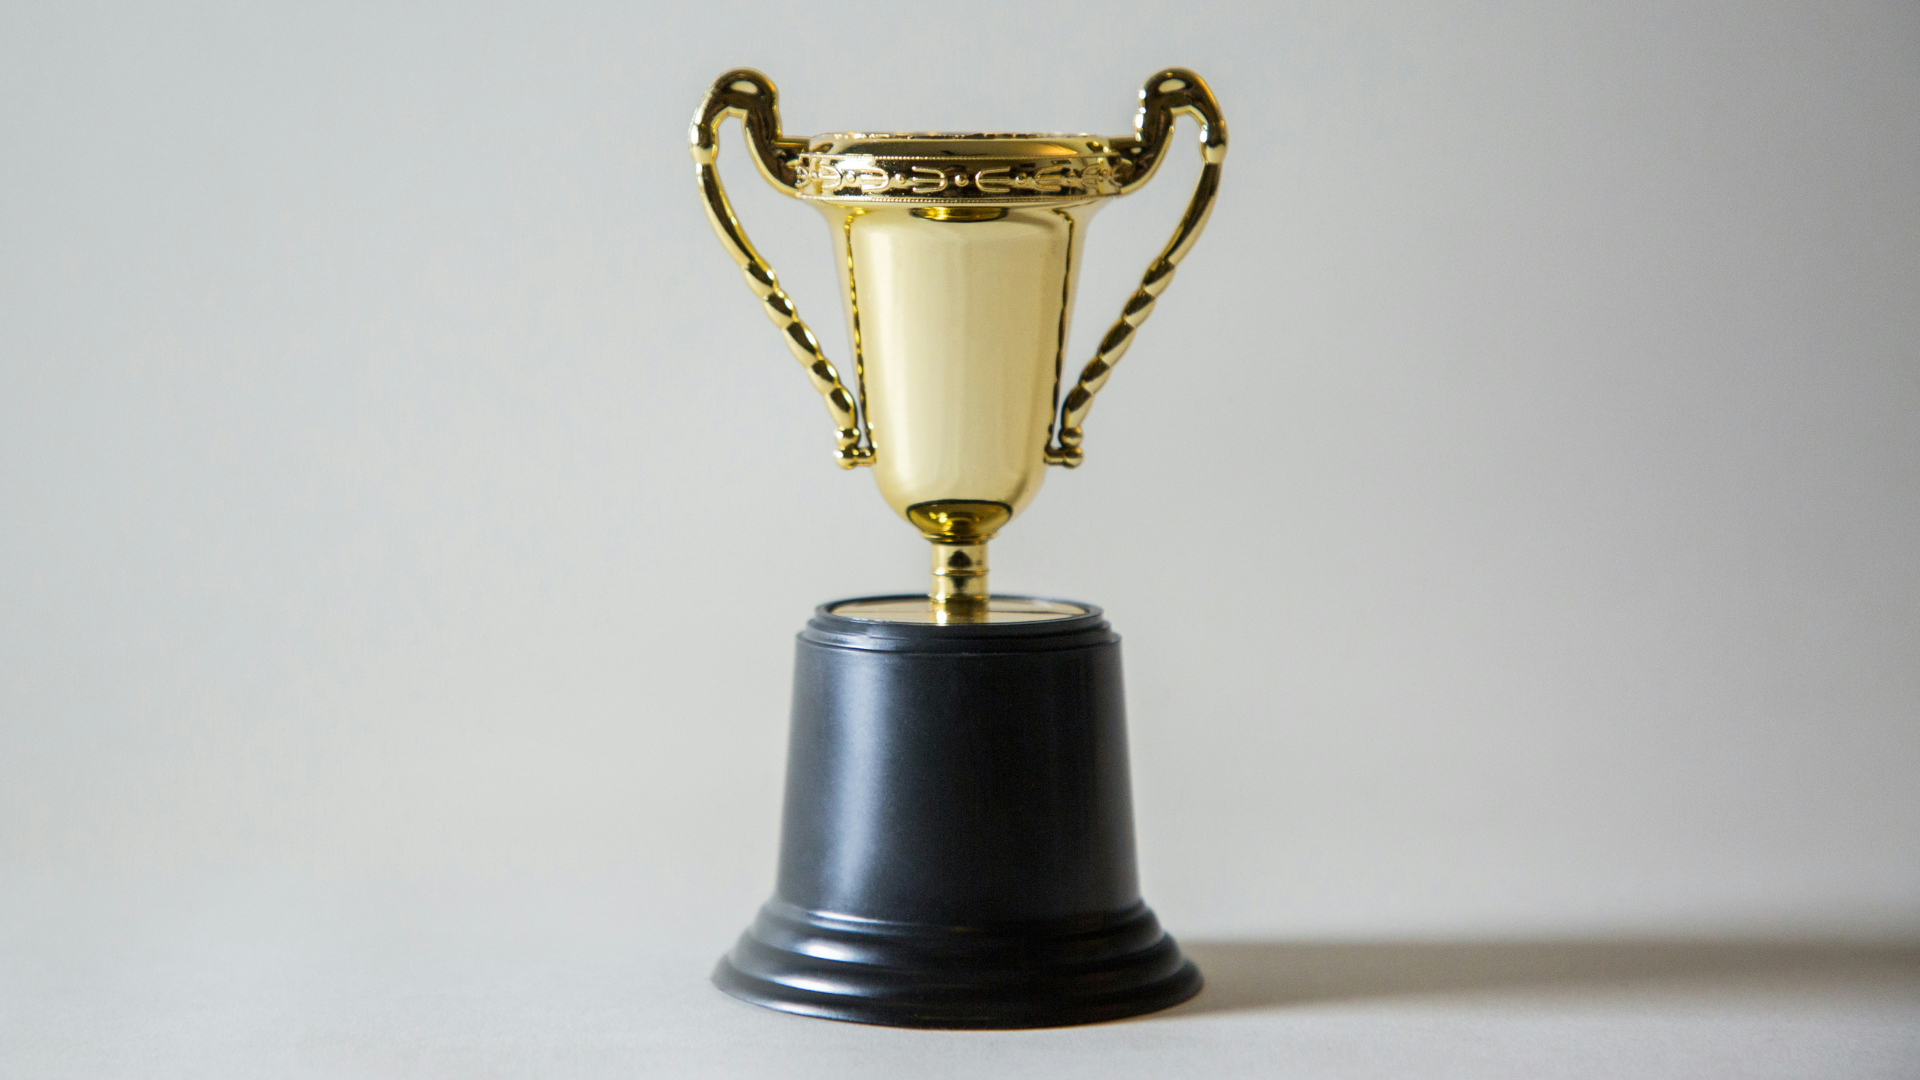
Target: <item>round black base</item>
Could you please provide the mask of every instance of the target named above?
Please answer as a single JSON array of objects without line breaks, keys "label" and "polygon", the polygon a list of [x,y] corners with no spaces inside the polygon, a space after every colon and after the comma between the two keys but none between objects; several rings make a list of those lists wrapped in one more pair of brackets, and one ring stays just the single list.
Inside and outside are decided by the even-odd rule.
[{"label": "round black base", "polygon": [[1111,1020],[1164,1009],[1192,998],[1202,987],[1201,975],[1144,905],[1113,919],[1074,920],[994,930],[849,920],[804,911],[776,901],[770,902],[713,974],[714,983],[728,994],[752,1003],[797,1014],[848,1021],[906,1027],[998,1029],[1063,1026]]},{"label": "round black base", "polygon": [[1082,614],[1027,622],[931,625],[842,617],[823,606],[799,638],[778,884],[774,897],[714,972],[714,983],[735,998],[794,1013],[874,1024],[947,1028],[1021,1028],[1097,1022],[1168,1008],[1197,994],[1202,978],[1140,899],[1136,876],[1118,638],[1094,607]]}]

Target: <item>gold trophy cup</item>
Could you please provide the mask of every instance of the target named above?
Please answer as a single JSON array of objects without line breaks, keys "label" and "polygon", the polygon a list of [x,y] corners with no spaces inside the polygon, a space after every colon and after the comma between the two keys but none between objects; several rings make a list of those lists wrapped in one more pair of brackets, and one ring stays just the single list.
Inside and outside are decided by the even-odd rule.
[{"label": "gold trophy cup", "polygon": [[[774,84],[755,70],[739,69],[721,76],[709,91],[689,132],[707,212],[719,238],[825,399],[836,428],[836,459],[843,468],[871,467],[884,499],[933,544],[933,581],[923,613],[929,621],[1013,619],[1034,614],[1021,602],[993,603],[987,584],[986,544],[1038,492],[1047,465],[1079,465],[1086,413],[1209,219],[1227,146],[1226,128],[1206,83],[1183,68],[1160,71],[1141,88],[1133,136],[843,133],[793,140],[781,136]],[[1137,190],[1151,179],[1169,148],[1175,117],[1185,114],[1200,123],[1201,176],[1181,222],[1064,400],[1059,399],[1066,341],[1086,226],[1107,199]],[[734,215],[716,168],[718,124],[727,116],[740,116],[756,167],[776,189],[811,204],[825,216],[833,242],[853,350],[857,402]],[[913,606],[893,603],[883,609],[893,618],[914,618]]]},{"label": "gold trophy cup", "polygon": [[[914,1026],[1020,1027],[1091,1021],[1163,1008],[1198,992],[1200,977],[1139,899],[1134,864],[1117,638],[1093,605],[990,594],[986,543],[1033,499],[1049,465],[1078,466],[1089,408],[1208,221],[1228,143],[1218,104],[1197,74],[1170,67],[1144,83],[1131,136],[949,133],[782,135],[774,85],[760,72],[737,68],[714,81],[689,132],[706,212],[722,244],[826,402],[836,430],[835,458],[843,468],[870,467],[885,500],[933,545],[929,593],[823,604],[800,637],[780,873],[776,894],[714,975],[722,990],[766,1006],[841,1019]],[[1064,397],[1064,353],[1086,226],[1100,206],[1147,183],[1162,162],[1179,115],[1198,121],[1201,176],[1176,230]],[[719,123],[738,116],[757,170],[777,189],[819,209],[830,228],[852,345],[855,396],[740,225],[716,170]]]}]

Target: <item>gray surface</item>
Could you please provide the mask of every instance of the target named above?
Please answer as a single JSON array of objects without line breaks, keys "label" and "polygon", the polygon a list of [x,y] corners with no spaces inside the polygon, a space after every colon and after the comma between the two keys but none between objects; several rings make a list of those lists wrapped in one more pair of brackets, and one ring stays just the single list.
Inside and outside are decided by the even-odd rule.
[{"label": "gray surface", "polygon": [[[1234,142],[1216,219],[1091,416],[1086,468],[1058,473],[994,551],[1000,587],[1100,602],[1126,637],[1140,845],[1149,900],[1186,939],[1227,943],[1214,968],[1280,969],[1290,942],[1913,938],[1920,930],[1920,155],[1920,10],[1911,5],[980,5],[965,8],[644,6],[113,10],[17,3],[0,12],[0,912],[8,1017],[0,1073],[644,1072],[648,1045],[679,1075],[875,1066],[1118,1071],[1122,1056],[1328,1073],[1679,1073],[1880,1074],[1915,1061],[1910,978],[1767,975],[1782,986],[1449,986],[1276,1002],[1085,1032],[968,1038],[859,1032],[743,1013],[698,980],[770,887],[791,635],[819,600],[916,586],[925,554],[862,476],[832,469],[825,414],[705,227],[682,146],[686,116],[714,73],[748,62],[780,83],[787,127],[1125,130],[1138,81],[1167,62],[1205,73],[1225,106]],[[1085,356],[1171,224],[1196,165],[1178,158],[1146,192],[1104,212],[1090,235],[1072,353]],[[722,157],[742,215],[836,358],[846,354],[819,220],[759,185],[730,130]],[[533,905],[571,935],[515,937],[518,895],[564,896]]]},{"label": "gray surface", "polygon": [[1153,1017],[1076,1029],[1000,1033],[903,1031],[790,1017],[737,1002],[705,986],[714,951],[698,938],[674,942],[585,901],[592,889],[561,895],[497,889],[486,899],[354,894],[252,888],[248,893],[142,905],[146,928],[131,930],[97,897],[59,918],[7,919],[10,964],[0,971],[0,1038],[12,1075],[53,1078],[102,1076],[471,1077],[1217,1076],[1246,1077],[1911,1077],[1920,1058],[1920,944],[1740,939],[1432,942],[1189,941],[1210,982],[1199,999]]},{"label": "gray surface", "polygon": [[634,1076],[834,1077],[1026,1075],[1064,1077],[1201,1075],[1243,1077],[1713,1076],[1910,1078],[1920,1054],[1920,976],[1847,975],[1783,980],[1719,979],[1704,987],[1489,989],[1466,995],[1383,992],[1350,998],[1295,1000],[1284,1009],[1208,1008],[1204,998],[1166,1014],[1099,1028],[1005,1033],[915,1032],[859,1027],[765,1013],[717,994],[687,994],[672,981],[702,975],[710,957],[649,952],[515,962],[362,963],[237,970],[218,964],[193,971],[130,972],[112,985],[27,1010],[55,1015],[20,1039],[10,1057],[21,1076]]}]

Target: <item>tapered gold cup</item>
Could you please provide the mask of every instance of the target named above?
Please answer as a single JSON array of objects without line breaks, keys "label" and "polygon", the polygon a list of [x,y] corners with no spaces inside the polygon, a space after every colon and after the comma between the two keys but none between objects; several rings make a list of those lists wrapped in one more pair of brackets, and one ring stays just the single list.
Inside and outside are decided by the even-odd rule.
[{"label": "tapered gold cup", "polygon": [[[774,85],[756,70],[734,69],[714,81],[691,125],[690,142],[712,227],[825,399],[837,430],[836,458],[842,467],[870,466],[884,498],[933,545],[933,579],[923,617],[935,622],[1031,617],[1021,602],[995,602],[987,586],[986,544],[1038,491],[1048,464],[1076,467],[1082,459],[1082,425],[1092,402],[1207,222],[1228,141],[1218,106],[1202,79],[1176,67],[1154,74],[1140,91],[1133,136],[1029,134],[830,134],[802,140],[782,137]],[[1161,164],[1180,114],[1197,120],[1203,164],[1197,187],[1172,237],[1064,398],[1061,393],[1065,347],[1086,225],[1105,201],[1144,186]],[[742,118],[750,151],[762,176],[778,190],[812,204],[825,216],[832,236],[854,356],[854,395],[734,216],[716,168],[717,127],[728,115]],[[889,618],[917,617],[897,604]]]}]

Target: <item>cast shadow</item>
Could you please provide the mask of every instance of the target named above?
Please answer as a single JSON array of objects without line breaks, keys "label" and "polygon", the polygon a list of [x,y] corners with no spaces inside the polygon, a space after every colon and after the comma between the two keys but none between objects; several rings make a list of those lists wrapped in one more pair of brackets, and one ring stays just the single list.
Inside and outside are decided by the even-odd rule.
[{"label": "cast shadow", "polygon": [[1724,939],[1622,939],[1511,941],[1307,943],[1264,941],[1194,941],[1181,946],[1201,967],[1207,985],[1198,998],[1163,1015],[1169,1017],[1278,1008],[1328,1002],[1409,997],[1464,997],[1551,993],[1557,990],[1609,990],[1710,985],[1756,989],[1863,981],[1883,985],[1893,981],[1920,992],[1920,940]]}]

